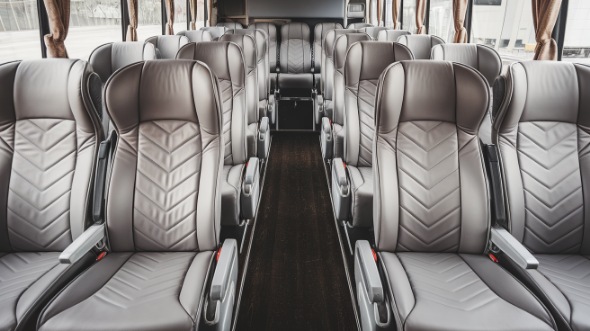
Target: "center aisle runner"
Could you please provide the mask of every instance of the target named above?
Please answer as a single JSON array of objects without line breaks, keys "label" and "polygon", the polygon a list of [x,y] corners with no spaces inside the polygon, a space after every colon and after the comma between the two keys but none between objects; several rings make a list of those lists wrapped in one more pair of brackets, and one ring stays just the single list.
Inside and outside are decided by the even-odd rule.
[{"label": "center aisle runner", "polygon": [[317,133],[288,133],[282,132],[273,134],[272,149],[251,250],[249,265],[245,281],[236,329],[237,331],[256,330],[357,330],[351,298],[332,212],[330,198],[321,157]]}]

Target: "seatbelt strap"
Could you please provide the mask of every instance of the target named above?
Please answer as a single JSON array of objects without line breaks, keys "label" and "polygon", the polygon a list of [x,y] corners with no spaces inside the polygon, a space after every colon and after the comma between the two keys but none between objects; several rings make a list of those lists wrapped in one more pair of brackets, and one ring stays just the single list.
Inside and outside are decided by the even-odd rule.
[{"label": "seatbelt strap", "polygon": [[495,145],[489,144],[491,145],[484,145],[484,155],[486,160],[492,195],[492,216],[495,223],[505,228],[508,226],[507,221],[505,198],[503,188],[503,183],[498,151]]},{"label": "seatbelt strap", "polygon": [[108,166],[112,149],[114,147],[116,139],[116,135],[115,131],[111,131],[109,137],[101,143],[99,147],[97,164],[95,178],[93,200],[93,221],[97,224],[103,223],[104,219],[105,191],[106,189],[106,181]]}]

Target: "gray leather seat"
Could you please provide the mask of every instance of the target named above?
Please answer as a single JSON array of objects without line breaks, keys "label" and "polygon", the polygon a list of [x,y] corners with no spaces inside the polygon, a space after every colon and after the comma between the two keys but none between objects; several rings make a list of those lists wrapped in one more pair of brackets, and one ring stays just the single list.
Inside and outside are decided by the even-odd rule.
[{"label": "gray leather seat", "polygon": [[[365,33],[369,35],[373,41],[378,39],[378,36],[381,32],[390,30],[389,28],[383,27],[365,27],[359,29],[360,31]],[[393,40],[391,41],[395,41],[397,40]]]},{"label": "gray leather seat", "polygon": [[[208,296],[206,287],[208,275],[225,264],[220,262],[213,268],[213,263],[219,244],[220,195],[218,186],[222,175],[223,157],[222,117],[219,101],[220,97],[214,76],[205,65],[192,61],[148,61],[131,65],[118,72],[110,79],[105,88],[105,102],[117,132],[118,140],[114,151],[111,177],[106,200],[106,230],[108,234],[109,254],[78,277],[59,294],[44,311],[39,320],[40,330],[195,330],[213,297]],[[229,285],[227,297],[217,307],[223,310],[218,314],[226,314],[227,305],[233,306],[236,274],[232,272],[233,283]],[[231,255],[238,255],[234,240]],[[237,263],[234,259],[233,270],[237,273]],[[228,248],[224,243],[221,255]],[[234,308],[229,308],[229,320]],[[224,315],[218,315],[221,321],[225,321]]]},{"label": "gray leather seat", "polygon": [[[479,73],[464,65],[439,61],[403,61],[388,67],[379,82],[376,105],[374,165],[375,190],[374,217],[376,259],[366,260],[371,248],[367,241],[358,241],[355,252],[355,277],[358,291],[357,296],[362,308],[374,309],[373,303],[387,307],[389,324],[397,324],[397,330],[555,330],[554,321],[541,302],[512,275],[485,255],[490,233],[490,210],[485,168],[482,151],[477,132],[490,103],[488,85]],[[387,287],[375,286],[373,292],[367,292],[367,278],[361,273],[373,270],[376,260],[382,270]],[[367,311],[362,314],[362,325],[374,325],[376,316]],[[381,282],[373,278],[374,284]]]},{"label": "gray leather seat", "polygon": [[[323,47],[325,38],[328,32],[332,30],[339,29],[343,29],[342,25],[339,23],[328,22],[330,23],[319,23],[315,25],[314,30],[313,52],[312,57],[313,55],[314,71],[316,84],[321,84],[321,79],[320,74],[322,70],[323,60]],[[320,89],[321,92],[321,86]]]},{"label": "gray leather seat", "polygon": [[271,91],[275,91],[277,78],[276,76],[278,59],[277,36],[277,30],[275,25],[271,23],[254,23],[249,25],[248,29],[263,30],[268,36],[267,50],[268,54],[270,75],[270,85]]},{"label": "gray leather seat", "polygon": [[100,81],[96,78],[97,90],[89,85],[94,74],[86,62],[78,60],[50,59],[39,61],[9,62],[0,65],[0,134],[3,138],[0,156],[0,183],[2,194],[0,198],[3,216],[0,222],[0,330],[33,330],[39,313],[43,306],[75,276],[96,258],[96,254],[87,254],[75,264],[60,263],[59,256],[85,229],[90,222],[91,186],[98,146],[102,138],[102,131],[96,108],[91,102],[90,91],[100,91]]},{"label": "gray leather seat", "polygon": [[387,29],[378,32],[377,39],[378,41],[382,41],[397,42],[400,36],[408,35],[412,34],[408,31],[404,30],[397,30]]},{"label": "gray leather seat", "polygon": [[[152,60],[157,58],[155,46],[151,43],[143,42],[115,42],[102,45],[96,48],[90,55],[89,62],[95,73],[99,76],[103,86],[114,72],[130,64],[146,60]],[[103,106],[102,97],[102,93],[100,93],[95,102],[98,108],[105,134],[111,130],[110,125],[110,120]]]},{"label": "gray leather seat", "polygon": [[244,28],[242,24],[238,22],[220,22],[215,25],[218,27],[225,27],[226,29],[233,30],[242,29]]},{"label": "gray leather seat", "polygon": [[356,23],[352,23],[347,26],[347,29],[351,29],[356,30],[369,27],[373,27],[375,26],[369,23],[362,22],[358,22]]},{"label": "gray leather seat", "polygon": [[[469,44],[441,44],[432,48],[431,55],[431,59],[436,60],[442,60],[460,63],[467,65],[479,71],[485,77],[490,89],[490,95],[493,94],[492,88],[496,80],[500,76],[502,68],[502,61],[498,53],[493,49],[483,45]],[[485,117],[479,130],[480,139],[486,144],[492,144],[491,134],[492,128],[492,116],[491,112],[492,104]]]},{"label": "gray leather seat", "polygon": [[[373,213],[373,192],[372,153],[373,139],[375,127],[374,123],[375,99],[377,91],[377,82],[384,69],[394,62],[413,59],[412,54],[408,48],[398,43],[363,41],[355,44],[348,50],[344,66],[344,84],[345,88],[344,97],[345,104],[344,121],[344,146],[343,159],[335,158],[333,162],[333,179],[332,188],[334,203],[337,211],[336,216],[340,222],[346,221],[354,227],[372,227]],[[346,177],[341,179],[336,168],[342,166],[342,160],[346,163]],[[348,197],[342,197],[338,192],[343,192],[341,185],[344,181],[348,187]]]},{"label": "gray leather seat", "polygon": [[278,88],[313,88],[314,84],[314,77],[312,71],[312,64],[310,38],[311,37],[309,26],[305,23],[296,22],[286,24],[281,27],[280,62],[280,73],[278,79]]},{"label": "gray leather seat", "polygon": [[210,33],[212,37],[212,41],[217,41],[220,37],[226,33],[227,28],[224,26],[217,26],[215,27],[204,27],[199,30],[210,32],[208,33]]},{"label": "gray leather seat", "polygon": [[511,64],[507,74],[507,86],[505,102],[495,120],[493,139],[499,148],[507,207],[507,222],[513,236],[529,249],[540,262],[537,270],[519,270],[524,279],[546,303],[563,329],[580,330],[590,330],[590,218],[587,211],[590,206],[590,196],[585,192],[589,189],[590,161],[587,154],[590,137],[590,67],[571,63],[539,61]]},{"label": "gray leather seat", "polygon": [[160,36],[154,36],[146,39],[146,43],[151,43],[155,46],[158,59],[176,59],[176,54],[181,47],[189,43],[189,39],[187,37],[180,35],[162,35]]},{"label": "gray leather seat", "polygon": [[441,44],[445,44],[444,40],[436,36],[430,35],[426,35],[412,34],[410,35],[403,35],[398,38],[397,42],[398,42],[406,46],[411,50],[415,57],[415,59],[431,59],[431,49],[435,46]]},{"label": "gray leather seat", "polygon": [[[225,147],[221,192],[222,201],[221,224],[225,226],[235,226],[242,225],[244,220],[253,219],[256,211],[256,205],[253,207],[244,201],[245,191],[244,193],[245,174],[248,170],[246,164],[254,166],[253,158],[248,159],[247,134],[248,113],[246,83],[246,67],[243,53],[240,46],[232,42],[220,41],[216,42],[188,43],[178,53],[178,59],[188,59],[200,61],[206,64],[218,78],[222,106],[223,120],[223,132]],[[244,40],[252,40],[248,35]],[[233,37],[243,37],[245,36],[233,35]],[[258,203],[256,198],[254,203]]]},{"label": "gray leather seat", "polygon": [[344,147],[344,108],[345,92],[344,71],[346,56],[348,51],[353,44],[363,41],[369,41],[372,39],[365,33],[347,33],[338,37],[335,43],[333,54],[334,67],[333,84],[333,110],[331,118],[332,126],[332,142],[333,140],[332,155],[333,158],[343,157]]},{"label": "gray leather seat", "polygon": [[213,37],[210,31],[204,30],[189,30],[185,31],[182,31],[176,34],[186,37],[189,41],[190,42],[202,42],[213,41]]}]

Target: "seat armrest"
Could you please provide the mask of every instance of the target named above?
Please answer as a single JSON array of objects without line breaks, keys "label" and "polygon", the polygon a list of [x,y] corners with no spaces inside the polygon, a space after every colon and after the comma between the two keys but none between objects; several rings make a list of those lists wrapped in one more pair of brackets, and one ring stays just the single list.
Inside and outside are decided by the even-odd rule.
[{"label": "seat armrest", "polygon": [[269,95],[268,104],[268,115],[266,116],[269,116],[272,124],[276,123],[276,104],[274,92]]},{"label": "seat armrest", "polygon": [[206,330],[229,330],[231,325],[233,310],[236,294],[238,267],[238,247],[236,239],[226,239],[217,254],[217,262],[211,282],[210,290],[203,309],[204,320],[207,327]]},{"label": "seat armrest", "polygon": [[73,264],[79,260],[87,253],[91,250],[105,238],[105,224],[96,224],[91,226],[86,230],[77,238],[60,254],[59,259],[60,263],[67,264]]},{"label": "seat armrest", "polygon": [[263,160],[265,160],[268,158],[270,142],[270,126],[268,117],[263,117],[259,124],[259,131],[258,136],[257,147],[258,157]]},{"label": "seat armrest", "polygon": [[246,165],[242,183],[241,201],[242,219],[253,219],[256,213],[259,195],[260,193],[260,160],[256,157],[251,157]]},{"label": "seat armrest", "polygon": [[333,155],[333,136],[331,120],[326,117],[322,117],[320,137],[321,139],[321,147],[322,155],[325,160],[331,159]]},{"label": "seat armrest", "polygon": [[324,102],[323,97],[320,93],[315,96],[314,105],[314,114],[316,123],[320,123],[322,116],[325,116],[323,109],[323,106]]},{"label": "seat armrest", "polygon": [[345,221],[349,219],[351,191],[346,169],[343,160],[340,158],[334,158],[332,164],[332,196],[336,219],[340,221]]},{"label": "seat armrest", "polygon": [[355,261],[355,284],[362,284],[370,302],[371,303],[376,303],[383,302],[384,298],[384,290],[373,252],[368,241],[366,240],[358,240],[356,244],[354,257]]},{"label": "seat armrest", "polygon": [[505,229],[499,226],[493,226],[491,230],[491,243],[505,254],[509,258],[522,268],[527,269],[536,269],[539,264],[538,260],[530,253],[526,247],[525,247]]}]

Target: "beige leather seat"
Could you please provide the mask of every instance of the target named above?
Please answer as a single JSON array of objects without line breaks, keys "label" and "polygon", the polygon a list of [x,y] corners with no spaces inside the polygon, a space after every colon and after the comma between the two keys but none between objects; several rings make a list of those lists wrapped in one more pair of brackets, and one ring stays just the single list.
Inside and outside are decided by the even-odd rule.
[{"label": "beige leather seat", "polygon": [[263,30],[268,36],[268,45],[267,49],[269,62],[270,86],[272,92],[276,89],[276,85],[277,77],[276,77],[278,58],[277,37],[277,29],[275,25],[271,23],[254,23],[249,25],[248,29]]},{"label": "beige leather seat", "polygon": [[213,41],[213,37],[210,31],[204,30],[189,30],[185,31],[182,31],[176,34],[186,37],[189,41],[190,42],[202,42]]},{"label": "beige leather seat", "polygon": [[375,259],[368,241],[357,241],[355,252],[355,279],[362,324],[366,330],[379,324],[407,331],[420,330],[556,330],[555,322],[542,303],[509,272],[486,256],[491,224],[488,187],[482,149],[478,136],[478,129],[487,111],[490,100],[488,84],[480,73],[464,65],[440,61],[403,61],[388,67],[378,84],[375,121],[376,127],[373,162],[375,193],[374,211]]},{"label": "beige leather seat", "polygon": [[60,263],[59,256],[85,229],[86,225],[92,222],[90,215],[93,177],[98,147],[102,137],[102,131],[96,107],[92,103],[91,91],[100,93],[100,81],[96,78],[97,90],[89,85],[94,74],[87,63],[79,60],[49,59],[40,61],[9,62],[0,65],[0,134],[3,138],[0,156],[0,183],[2,194],[0,198],[3,216],[0,221],[0,330],[34,330],[39,312],[56,293],[97,257],[94,253],[85,254],[74,264]]},{"label": "beige leather seat", "polygon": [[208,33],[210,33],[212,37],[212,41],[217,41],[221,36],[225,34],[225,33],[228,29],[224,26],[218,26],[214,27],[204,27],[199,30],[210,32]]},{"label": "beige leather seat", "polygon": [[431,59],[431,50],[435,45],[445,44],[444,40],[436,36],[428,35],[423,35],[414,34],[410,35],[401,35],[396,41],[406,46],[411,50],[415,57],[415,59]]},{"label": "beige leather seat", "polygon": [[[217,77],[222,105],[223,121],[223,132],[225,148],[224,153],[224,163],[222,173],[221,195],[222,199],[221,224],[225,226],[241,226],[247,224],[247,220],[255,219],[259,193],[259,160],[255,157],[248,158],[247,135],[248,112],[246,82],[247,73],[244,54],[239,46],[233,42],[223,41],[213,42],[189,43],[178,52],[178,58],[201,61],[207,65]],[[248,35],[245,40],[252,40]],[[245,37],[235,35],[233,37]]]},{"label": "beige leather seat", "polygon": [[[157,58],[155,46],[151,43],[143,42],[114,42],[99,46],[90,54],[89,62],[95,73],[99,76],[103,86],[114,72],[130,64],[146,60],[152,60]],[[103,129],[106,135],[111,130],[110,125],[110,120],[103,106],[102,93],[100,93],[96,101],[102,123]]]},{"label": "beige leather seat", "polygon": [[365,33],[351,32],[339,35],[334,45],[333,56],[333,60],[334,72],[332,81],[333,87],[333,110],[331,116],[322,118],[321,138],[322,154],[324,159],[343,158],[344,142],[344,106],[345,94],[344,71],[346,55],[351,46],[358,42],[371,40],[370,36]]},{"label": "beige leather seat", "polygon": [[347,29],[351,29],[356,30],[369,27],[373,27],[375,26],[369,23],[359,22],[355,23],[352,23],[347,26]]},{"label": "beige leather seat", "polygon": [[388,29],[384,30],[378,31],[377,40],[380,41],[397,42],[400,36],[408,35],[412,34],[408,31],[404,30],[397,30]]},{"label": "beige leather seat", "polygon": [[[373,156],[372,151],[374,131],[375,97],[377,90],[377,82],[384,69],[394,62],[413,59],[412,54],[408,48],[398,43],[363,41],[355,44],[348,51],[344,66],[345,105],[344,120],[344,146],[343,159],[335,158],[332,164],[332,195],[338,221],[345,222],[354,227],[371,227],[373,218],[373,183],[372,164]],[[344,161],[347,166],[343,169]]]},{"label": "beige leather seat", "polygon": [[[219,91],[213,73],[204,65],[194,61],[147,61],[128,66],[114,74],[105,87],[106,107],[116,129],[118,140],[114,150],[111,177],[106,200],[106,225],[109,253],[66,287],[43,312],[38,324],[41,330],[195,330],[204,320],[211,321],[215,330],[229,330],[235,295],[237,276],[237,243],[231,238],[224,242],[216,264],[212,264],[219,246],[220,190],[223,162],[223,133]],[[207,280],[212,273],[210,289]]]},{"label": "beige leather seat", "polygon": [[314,85],[314,77],[312,71],[312,64],[310,38],[310,27],[305,23],[296,22],[286,24],[281,27],[280,62],[280,73],[278,79],[278,88],[290,88],[311,89]]},{"label": "beige leather seat", "polygon": [[508,68],[505,101],[494,121],[493,141],[499,149],[507,208],[506,221],[512,235],[533,253],[539,264],[538,269],[526,270],[518,267],[514,268],[522,278],[546,304],[563,330],[590,330],[590,213],[590,197],[589,193],[590,159],[588,155],[590,138],[590,66],[560,62],[532,61],[513,64]]},{"label": "beige leather seat", "polygon": [[[314,29],[313,54],[312,53],[313,58],[312,60],[314,64],[313,66],[315,78],[316,85],[321,83],[321,78],[320,74],[322,70],[323,62],[323,47],[325,38],[328,32],[332,30],[339,29],[344,29],[340,23],[326,22],[324,23],[319,23],[315,25]],[[317,88],[321,91],[321,87]]]},{"label": "beige leather seat", "polygon": [[[500,76],[502,68],[502,61],[498,53],[493,49],[484,45],[468,44],[441,44],[432,48],[431,57],[434,60],[442,60],[460,63],[467,65],[479,71],[485,77],[490,89],[490,94],[493,98],[492,88],[496,80]],[[491,134],[492,130],[492,106],[490,103],[490,108],[485,117],[479,130],[480,139],[486,144],[492,144]]]},{"label": "beige leather seat", "polygon": [[233,30],[242,29],[244,28],[242,24],[238,22],[220,22],[215,25],[218,27],[224,27],[229,30]]},{"label": "beige leather seat", "polygon": [[[359,29],[360,31],[365,33],[369,35],[373,41],[378,39],[378,36],[381,32],[390,30],[389,28],[383,27],[365,27]],[[391,41],[396,41],[394,40],[393,40]]]},{"label": "beige leather seat", "polygon": [[151,43],[156,47],[157,59],[176,59],[176,54],[181,47],[187,44],[190,41],[187,37],[179,35],[162,35],[160,36],[154,36],[146,39],[146,43]]}]

